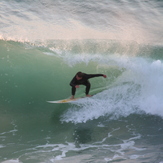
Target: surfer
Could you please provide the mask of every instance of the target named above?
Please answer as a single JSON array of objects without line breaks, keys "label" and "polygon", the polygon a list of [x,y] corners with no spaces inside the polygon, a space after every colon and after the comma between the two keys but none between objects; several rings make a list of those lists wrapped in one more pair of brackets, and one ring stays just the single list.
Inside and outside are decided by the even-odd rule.
[{"label": "surfer", "polygon": [[88,79],[96,77],[103,76],[105,79],[107,76],[103,74],[87,74],[82,72],[78,72],[73,78],[70,83],[70,85],[72,88],[72,94],[71,99],[74,99],[75,94],[76,90],[76,88],[79,88],[79,85],[85,85],[86,87],[86,92],[85,92],[87,97],[91,97],[91,95],[89,95],[89,92],[91,85]]}]

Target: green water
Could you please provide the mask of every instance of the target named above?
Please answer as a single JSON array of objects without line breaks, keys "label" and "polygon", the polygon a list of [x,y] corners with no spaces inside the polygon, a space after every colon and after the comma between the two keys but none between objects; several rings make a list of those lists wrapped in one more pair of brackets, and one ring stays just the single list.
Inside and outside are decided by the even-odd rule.
[{"label": "green water", "polygon": [[[65,163],[69,162],[74,163],[122,163],[163,163],[163,154],[163,89],[162,85],[163,81],[163,48],[162,44],[163,32],[163,2],[159,0],[141,1],[137,0],[133,1],[125,0],[112,1],[104,0],[100,1],[94,0],[85,1],[71,0],[64,1],[52,0],[36,0],[32,1],[26,0],[21,1],[17,0],[8,1],[0,0],[0,162],[5,163]],[[101,77],[90,79],[91,85],[90,94],[96,94],[90,98],[83,98],[75,102],[66,104],[52,104],[47,102],[71,97],[71,88],[69,84],[71,80],[78,71],[93,74],[99,73],[106,74],[107,78]],[[76,92],[76,97],[84,96],[85,87],[81,86]]]},{"label": "green water", "polygon": [[[135,160],[150,162],[156,160],[162,160],[161,152],[162,150],[162,113],[158,111],[149,104],[147,106],[150,110],[146,109],[141,99],[147,100],[149,94],[143,88],[148,88],[148,85],[142,86],[148,81],[152,80],[152,76],[148,77],[149,70],[152,73],[153,77],[158,77],[160,71],[157,67],[161,68],[161,61],[152,61],[152,56],[148,62],[139,56],[137,58],[133,57],[129,58],[123,55],[121,56],[114,54],[107,55],[104,51],[101,56],[100,43],[96,43],[100,46],[96,50],[96,54],[90,53],[90,48],[83,49],[79,44],[75,45],[71,41],[71,46],[66,45],[67,49],[62,47],[62,53],[54,51],[51,47],[32,45],[28,43],[22,43],[10,41],[0,41],[1,54],[0,59],[0,74],[1,78],[0,93],[0,132],[1,144],[0,142],[1,161],[30,163],[43,162],[61,162],[73,160],[76,162],[106,162],[111,159],[118,162],[132,161]],[[46,101],[68,98],[71,96],[71,88],[68,84],[77,71],[81,71],[89,73],[102,73],[108,75],[107,79],[101,78],[95,78],[90,80],[92,85],[90,93],[101,92],[92,98],[72,104],[51,104]],[[84,95],[85,88],[82,86],[76,93],[76,97]],[[158,101],[161,96],[161,91],[156,86],[158,93],[154,92],[158,97]],[[141,64],[148,66],[148,70],[142,69]],[[159,110],[162,104],[154,106]],[[162,78],[162,76],[158,81],[158,87]],[[59,44],[63,46],[60,42],[55,41]],[[143,72],[144,76],[139,73]],[[87,56],[87,61],[84,57]],[[151,64],[155,67],[150,66]]]}]

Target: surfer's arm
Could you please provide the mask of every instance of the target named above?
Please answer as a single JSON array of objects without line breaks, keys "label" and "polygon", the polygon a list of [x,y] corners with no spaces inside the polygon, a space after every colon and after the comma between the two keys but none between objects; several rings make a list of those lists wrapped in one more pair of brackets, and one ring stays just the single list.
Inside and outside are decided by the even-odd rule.
[{"label": "surfer's arm", "polygon": [[75,87],[76,85],[76,78],[75,77],[71,80],[70,85],[70,86]]},{"label": "surfer's arm", "polygon": [[106,75],[102,74],[86,74],[87,79],[90,79],[91,78],[103,76],[105,79],[106,77]]}]

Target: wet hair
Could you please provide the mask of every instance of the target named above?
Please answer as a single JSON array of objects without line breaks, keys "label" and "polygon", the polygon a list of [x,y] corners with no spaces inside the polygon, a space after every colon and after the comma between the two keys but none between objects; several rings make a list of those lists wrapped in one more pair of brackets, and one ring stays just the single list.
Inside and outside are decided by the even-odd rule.
[{"label": "wet hair", "polygon": [[83,78],[84,73],[80,72],[76,72],[78,73],[76,75],[81,78],[82,76]]}]

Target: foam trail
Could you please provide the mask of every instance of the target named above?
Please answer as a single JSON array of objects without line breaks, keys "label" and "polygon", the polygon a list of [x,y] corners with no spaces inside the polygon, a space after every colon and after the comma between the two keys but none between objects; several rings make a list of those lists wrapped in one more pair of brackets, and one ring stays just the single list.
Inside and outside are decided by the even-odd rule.
[{"label": "foam trail", "polygon": [[160,60],[148,62],[142,59],[137,58],[128,64],[124,64],[124,59],[121,63],[121,66],[125,66],[126,70],[116,80],[110,88],[96,95],[91,98],[87,98],[79,100],[62,116],[62,121],[77,123],[87,122],[89,120],[97,119],[102,116],[107,116],[111,119],[116,119],[122,116],[125,117],[131,114],[136,113],[141,113],[143,112],[148,114],[157,115],[163,117],[163,110],[162,112],[163,103],[161,99],[163,98],[163,91],[162,86],[163,78],[161,74],[163,73],[163,65]]}]

